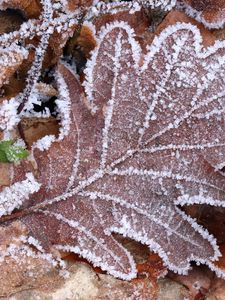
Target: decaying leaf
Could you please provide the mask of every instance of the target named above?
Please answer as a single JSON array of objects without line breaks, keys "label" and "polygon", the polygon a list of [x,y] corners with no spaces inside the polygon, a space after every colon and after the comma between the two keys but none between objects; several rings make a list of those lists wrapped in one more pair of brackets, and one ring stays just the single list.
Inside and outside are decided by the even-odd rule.
[{"label": "decaying leaf", "polygon": [[41,9],[41,1],[33,0],[2,0],[0,3],[0,9],[3,10],[10,8],[11,9],[18,9],[22,11],[26,16],[32,18],[36,18],[39,16]]},{"label": "decaying leaf", "polygon": [[56,119],[52,117],[50,118],[23,118],[21,121],[21,128],[28,147],[30,147],[37,141],[47,135],[55,135],[57,136],[59,131],[58,128],[58,123]]},{"label": "decaying leaf", "polygon": [[[15,294],[16,299],[25,299],[25,293],[30,293],[35,289],[39,289],[47,292],[52,290],[63,282],[63,278],[52,265],[50,261],[51,256],[47,255],[44,253],[37,253],[32,245],[25,245],[23,240],[27,233],[25,226],[20,222],[18,221],[8,226],[0,228],[0,245],[1,253],[0,266],[1,270],[0,279],[0,295],[1,299],[8,299]],[[32,296],[33,300],[36,297]],[[20,296],[20,291],[22,295]]]},{"label": "decaying leaf", "polygon": [[207,27],[211,29],[214,28],[222,28],[225,23],[225,0],[169,0],[171,1],[165,0],[139,0],[138,2],[145,7],[149,7],[152,9],[158,9],[166,11],[170,11],[173,8],[184,11],[188,15],[194,18],[198,21],[202,23]]},{"label": "decaying leaf", "polygon": [[[218,258],[220,254],[215,238],[182,211],[177,205],[205,203],[224,207],[224,177],[219,171],[224,165],[224,93],[225,43],[219,42],[205,51],[201,46],[201,37],[196,27],[190,24],[176,24],[165,29],[153,42],[149,49],[149,53],[143,57],[139,45],[136,41],[131,28],[124,22],[116,22],[102,29],[98,36],[98,45],[88,63],[85,71],[86,79],[84,84],[87,100],[85,100],[79,81],[70,69],[64,65],[60,64],[56,75],[60,96],[57,103],[61,116],[61,130],[58,137],[48,136],[41,139],[33,147],[33,155],[38,167],[38,173],[35,178],[36,186],[41,185],[39,191],[29,190],[33,195],[23,201],[20,212],[11,215],[9,219],[19,217],[29,230],[37,244],[48,252],[53,248],[78,253],[110,274],[123,279],[130,279],[136,277],[136,269],[134,261],[130,254],[110,234],[116,232],[145,244],[159,255],[170,270],[184,274],[189,270],[191,260],[205,264],[214,269],[212,262]],[[4,188],[0,195],[3,197],[6,192]],[[218,272],[219,276],[224,276],[222,271]],[[4,213],[11,212],[9,207]]]},{"label": "decaying leaf", "polygon": [[187,299],[194,299],[196,300],[201,299],[209,293],[215,274],[209,270],[206,269],[205,266],[199,266],[201,267],[194,266],[194,268],[190,271],[188,275],[180,275],[172,273],[168,274],[170,278],[186,287],[188,290],[187,296],[188,295]]},{"label": "decaying leaf", "polygon": [[205,25],[206,27],[211,28],[220,28],[224,26],[225,22],[225,1],[223,0],[208,0],[204,1],[200,0],[177,0],[177,8],[184,10],[187,14],[196,19]]}]

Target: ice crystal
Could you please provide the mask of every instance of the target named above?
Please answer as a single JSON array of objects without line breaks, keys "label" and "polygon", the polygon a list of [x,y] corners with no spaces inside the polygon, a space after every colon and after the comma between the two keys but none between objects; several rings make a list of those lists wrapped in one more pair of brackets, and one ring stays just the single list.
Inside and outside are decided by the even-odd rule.
[{"label": "ice crystal", "polygon": [[149,7],[153,9],[159,8],[165,10],[165,11],[170,10],[175,6],[176,2],[176,0],[140,0],[136,1],[138,2],[142,5]]},{"label": "ice crystal", "polygon": [[11,130],[17,125],[20,120],[19,116],[17,115],[17,111],[16,107],[18,106],[18,101],[17,101],[13,98],[8,101],[9,100],[4,100],[0,105],[0,128],[2,131],[6,131],[6,132]]},{"label": "ice crystal", "polygon": [[0,46],[0,66],[1,70],[0,79],[0,86],[2,86],[5,82],[6,84],[6,79],[8,74],[11,73],[13,74],[16,69],[20,64],[28,55],[28,51],[24,48],[16,45],[16,43],[12,43],[9,47],[5,48]]},{"label": "ice crystal", "polygon": [[14,184],[9,187],[5,187],[0,193],[0,216],[7,214],[10,214],[15,208],[19,208],[25,200],[29,198],[30,194],[36,192],[40,189],[40,185],[35,179],[32,173],[27,173],[26,175],[26,179],[23,181],[14,183]]}]

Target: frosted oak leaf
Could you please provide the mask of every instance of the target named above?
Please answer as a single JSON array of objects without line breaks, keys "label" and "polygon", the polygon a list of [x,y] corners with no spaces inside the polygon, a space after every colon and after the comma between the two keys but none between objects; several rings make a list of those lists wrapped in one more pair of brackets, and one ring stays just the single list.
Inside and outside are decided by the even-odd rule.
[{"label": "frosted oak leaf", "polygon": [[[201,36],[196,27],[190,24],[177,24],[166,29],[153,41],[146,56],[142,57],[140,45],[136,41],[132,30],[126,23],[118,22],[109,25],[98,34],[98,44],[87,65],[85,87],[87,100],[84,100],[84,95],[77,79],[69,68],[60,64],[58,71],[58,77],[62,98],[69,95],[71,111],[67,123],[67,133],[62,140],[56,141],[46,150],[35,148],[34,153],[40,174],[35,178],[41,185],[39,192],[33,195],[22,205],[30,214],[21,217],[35,239],[48,251],[52,246],[65,251],[74,251],[109,273],[123,279],[130,279],[136,276],[135,264],[130,254],[110,234],[116,232],[145,244],[152,250],[158,253],[170,270],[184,274],[189,270],[191,261],[205,264],[214,269],[213,263],[220,255],[215,238],[177,207],[184,204],[207,203],[212,205],[225,206],[225,178],[218,170],[224,166],[225,137],[224,132],[224,95],[225,43],[219,42],[206,50],[201,47]],[[218,275],[224,275],[217,270]]]}]

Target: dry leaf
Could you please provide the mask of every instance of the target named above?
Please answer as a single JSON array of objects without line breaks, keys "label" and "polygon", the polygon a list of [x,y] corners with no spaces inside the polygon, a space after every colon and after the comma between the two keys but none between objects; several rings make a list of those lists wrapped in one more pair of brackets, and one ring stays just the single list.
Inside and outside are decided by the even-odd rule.
[{"label": "dry leaf", "polygon": [[183,10],[189,15],[205,25],[206,27],[211,28],[221,28],[224,26],[225,22],[225,1],[223,0],[208,0],[204,1],[200,0],[177,0],[177,6],[178,8]]},{"label": "dry leaf", "polygon": [[14,9],[18,9],[22,11],[28,18],[37,18],[40,14],[41,8],[41,4],[39,4],[43,1],[29,0],[2,0],[0,4],[0,8],[1,10],[5,10],[9,8]]},{"label": "dry leaf", "polygon": [[1,54],[0,61],[0,66],[1,70],[0,79],[0,87],[9,80],[9,79],[22,63],[24,59],[26,59],[28,55],[28,51],[23,47],[15,45],[17,44],[12,44],[11,46],[6,49],[7,48],[1,47],[0,48],[0,56]]},{"label": "dry leaf", "polygon": [[[111,232],[117,232],[146,244],[160,255],[169,269],[181,273],[186,273],[190,266],[191,259],[215,269],[211,262],[220,255],[215,239],[175,205],[206,203],[213,205],[224,206],[224,177],[217,170],[224,165],[223,94],[224,77],[221,72],[224,67],[224,43],[219,43],[205,51],[200,46],[201,37],[197,28],[189,24],[178,24],[167,28],[154,40],[142,66],[139,68],[140,49],[129,26],[123,22],[110,25],[99,34],[98,45],[87,65],[85,88],[92,113],[84,104],[81,88],[73,73],[63,65],[59,66],[58,81],[61,98],[61,109],[64,113],[62,130],[57,140],[52,136],[42,139],[34,148],[34,154],[40,174],[34,179],[41,184],[40,190],[23,203],[20,215],[34,237],[49,252],[53,245],[56,249],[78,253],[111,274],[124,279],[136,277],[136,269],[133,259],[127,251],[111,236]],[[71,105],[72,109],[70,115],[68,109]]]}]

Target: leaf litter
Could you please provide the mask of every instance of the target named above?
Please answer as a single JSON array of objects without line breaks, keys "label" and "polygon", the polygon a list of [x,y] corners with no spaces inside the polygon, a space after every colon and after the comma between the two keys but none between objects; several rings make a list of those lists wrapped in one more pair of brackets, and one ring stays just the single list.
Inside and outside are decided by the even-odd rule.
[{"label": "leaf litter", "polygon": [[[96,36],[97,46],[92,53],[85,70],[84,93],[78,77],[68,65],[60,63],[55,75],[59,94],[56,102],[61,126],[58,137],[53,135],[38,140],[32,147],[32,157],[36,165],[36,171],[31,170],[30,164],[23,165],[11,187],[3,187],[0,196],[3,215],[11,213],[16,207],[21,209],[3,220],[11,220],[19,218],[28,228],[32,238],[22,239],[25,244],[35,241],[33,245],[49,254],[53,249],[78,253],[113,276],[128,280],[136,277],[137,272],[134,260],[128,251],[113,237],[111,233],[118,233],[147,245],[152,250],[157,252],[169,269],[181,274],[186,274],[189,269],[191,261],[207,265],[223,278],[225,273],[213,264],[221,255],[215,238],[205,229],[180,209],[182,205],[207,204],[224,207],[224,177],[220,171],[224,166],[224,122],[223,118],[224,94],[224,42],[218,42],[206,49],[201,46],[202,38],[197,28],[190,24],[178,23],[165,29],[152,43],[148,48],[148,53],[144,55],[131,27],[123,22],[115,22],[104,26]],[[32,83],[24,91],[22,97],[31,97],[25,104],[30,106],[34,100],[31,96],[38,80],[46,43],[49,38],[48,33],[44,37],[30,73]],[[11,205],[5,200],[10,193],[16,196],[17,201]],[[28,107],[23,106],[20,112]]]}]

